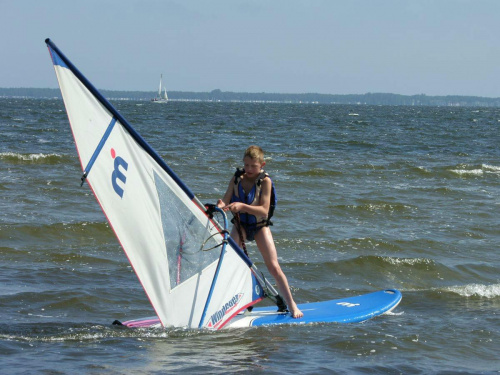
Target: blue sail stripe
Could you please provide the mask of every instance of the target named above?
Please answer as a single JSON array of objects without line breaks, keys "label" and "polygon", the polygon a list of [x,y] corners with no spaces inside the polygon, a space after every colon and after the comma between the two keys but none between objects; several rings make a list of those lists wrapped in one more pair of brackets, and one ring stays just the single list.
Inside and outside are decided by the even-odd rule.
[{"label": "blue sail stripe", "polygon": [[91,169],[108,138],[115,125],[117,120],[116,117],[113,117],[104,134],[94,152],[92,156],[84,170],[84,177],[86,178],[90,172]]},{"label": "blue sail stripe", "polygon": [[68,67],[65,62],[64,62],[56,51],[49,46],[49,51],[50,51],[54,66],[55,65],[57,65],[65,68],[69,68]]}]

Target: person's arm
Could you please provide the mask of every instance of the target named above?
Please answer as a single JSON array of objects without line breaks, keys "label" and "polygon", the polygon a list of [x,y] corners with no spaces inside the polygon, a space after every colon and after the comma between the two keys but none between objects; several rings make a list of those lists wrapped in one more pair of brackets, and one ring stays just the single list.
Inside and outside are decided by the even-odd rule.
[{"label": "person's arm", "polygon": [[225,194],[223,198],[218,200],[217,205],[217,207],[222,208],[228,205],[231,201],[232,195],[233,195],[234,185],[234,181],[235,177],[233,175],[233,177],[230,181],[227,189]]}]

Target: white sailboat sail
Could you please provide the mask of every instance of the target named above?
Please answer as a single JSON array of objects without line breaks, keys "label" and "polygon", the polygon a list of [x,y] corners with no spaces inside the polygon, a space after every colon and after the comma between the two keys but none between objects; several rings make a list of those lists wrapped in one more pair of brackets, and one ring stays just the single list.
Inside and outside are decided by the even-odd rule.
[{"label": "white sailboat sail", "polygon": [[[231,239],[228,245],[216,246],[224,243],[224,235],[213,221],[208,218],[203,207],[193,194],[171,169],[48,38],[46,42],[50,52],[84,173],[82,185],[85,179],[96,197],[121,244],[163,326],[220,329],[237,313],[262,299],[264,294],[251,262]],[[205,248],[216,247],[209,251],[202,251],[201,246],[208,239],[208,243]]]},{"label": "white sailboat sail", "polygon": [[[165,103],[168,102],[168,97],[166,89],[163,85],[162,79],[162,75],[161,73],[160,80],[157,98],[152,99],[152,101],[157,102],[161,102]],[[164,91],[162,95],[162,87]]]}]

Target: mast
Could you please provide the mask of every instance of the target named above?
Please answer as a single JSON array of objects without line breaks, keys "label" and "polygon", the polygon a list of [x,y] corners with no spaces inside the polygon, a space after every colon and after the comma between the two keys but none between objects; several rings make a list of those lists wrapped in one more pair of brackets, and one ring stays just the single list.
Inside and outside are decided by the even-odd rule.
[{"label": "mast", "polygon": [[162,84],[162,75],[161,73],[160,80],[158,93],[158,97],[161,98]]}]

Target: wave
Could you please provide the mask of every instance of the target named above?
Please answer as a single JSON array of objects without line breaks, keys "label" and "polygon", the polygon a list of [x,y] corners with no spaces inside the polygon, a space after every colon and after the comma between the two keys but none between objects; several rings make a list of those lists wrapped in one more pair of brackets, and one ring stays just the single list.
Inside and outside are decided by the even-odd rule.
[{"label": "wave", "polygon": [[0,159],[13,164],[24,163],[52,164],[64,163],[64,156],[56,153],[45,154],[41,153],[35,154],[34,153],[26,154],[10,152],[4,152],[0,154]]},{"label": "wave", "polygon": [[385,170],[386,168],[386,166],[382,165],[378,165],[370,163],[364,163],[366,164],[361,164],[357,167],[361,169],[376,170]]},{"label": "wave", "polygon": [[437,264],[434,260],[422,257],[410,258],[404,258],[387,256],[371,255],[363,255],[340,262],[346,267],[364,269],[364,268],[371,269],[374,271],[379,270],[383,270],[383,272],[401,272],[406,269],[411,269],[410,273],[429,272],[439,272],[443,266]]},{"label": "wave", "polygon": [[398,203],[376,202],[372,202],[358,205],[338,205],[331,207],[331,209],[344,211],[345,210],[352,210],[362,212],[371,212],[369,213],[378,212],[387,212],[391,213],[400,212],[402,213],[415,211],[415,208],[409,205]]},{"label": "wave", "polygon": [[411,279],[419,280],[421,274],[430,272],[434,275],[443,271],[445,267],[428,258],[403,258],[374,255],[361,255],[356,257],[344,259],[326,260],[322,257],[310,257],[306,260],[300,261],[291,261],[284,263],[288,267],[293,268],[302,275],[309,274],[318,280],[322,279],[327,275],[338,272],[350,277],[355,277],[355,275],[362,275],[363,280],[374,278],[376,279],[382,275],[386,276],[390,274],[401,275],[401,280],[410,278]]},{"label": "wave", "polygon": [[464,297],[472,297],[493,298],[500,297],[500,284],[493,284],[489,285],[479,284],[468,284],[461,286],[452,286],[443,288],[441,289],[445,291],[454,293]]},{"label": "wave", "polygon": [[461,177],[466,177],[471,176],[475,177],[482,176],[485,174],[496,174],[500,175],[500,166],[496,166],[488,164],[482,164],[479,166],[461,164],[456,167],[452,169],[448,169],[448,171]]},{"label": "wave", "polygon": [[376,144],[365,141],[352,140],[348,140],[350,141],[346,142],[347,145],[356,147],[361,148],[376,148],[377,146]]},{"label": "wave", "polygon": [[84,324],[80,321],[72,322],[62,322],[55,322],[41,323],[31,324],[33,323],[16,324],[8,326],[0,325],[0,339],[7,341],[18,341],[31,343],[42,342],[79,342],[99,342],[104,339],[124,338],[134,338],[138,339],[147,338],[178,338],[208,335],[213,335],[214,333],[201,330],[196,330],[184,328],[161,328],[131,329],[115,326],[98,324],[90,322]]},{"label": "wave", "polygon": [[19,232],[25,235],[36,234],[54,235],[61,234],[65,231],[72,232],[80,232],[84,230],[94,235],[101,233],[108,233],[110,229],[108,223],[104,221],[100,222],[94,222],[83,221],[79,222],[65,223],[65,222],[45,224],[25,224],[15,225],[15,224],[4,227],[5,231],[10,233],[8,234],[13,236],[15,232]]},{"label": "wave", "polygon": [[370,162],[361,164],[357,166],[357,168],[372,171],[403,171],[410,176],[414,175],[418,177],[426,177],[430,176],[434,173],[432,169],[428,166],[416,165],[406,160],[396,162],[392,162],[388,164],[375,164]]},{"label": "wave", "polygon": [[293,174],[294,176],[315,177],[326,177],[337,176],[342,175],[342,172],[340,172],[332,170],[326,170],[322,168],[314,168],[310,170],[294,172]]},{"label": "wave", "polygon": [[484,173],[485,172],[481,169],[453,169],[449,171],[460,176],[482,176]]},{"label": "wave", "polygon": [[482,166],[481,166],[484,171],[489,172],[496,173],[500,174],[500,166],[495,166],[486,164],[482,164]]},{"label": "wave", "polygon": [[[278,162],[280,159],[284,159],[288,163],[290,158],[291,158],[299,160],[302,159],[313,159],[316,157],[313,152],[309,153],[306,153],[302,151],[298,151],[295,153],[276,153],[275,156],[275,160],[274,158],[270,158],[270,160],[274,160],[274,162]],[[267,160],[267,155],[266,158]]]},{"label": "wave", "polygon": [[423,177],[427,178],[432,177],[441,177],[450,178],[450,174],[461,178],[474,177],[482,177],[486,175],[500,175],[500,166],[486,163],[478,164],[463,164],[436,166],[417,165],[405,160],[389,163],[388,164],[364,163],[358,165],[357,168],[361,170],[378,171],[400,171],[397,173],[403,173],[410,178],[419,178]]},{"label": "wave", "polygon": [[472,294],[498,296],[500,291],[500,286],[496,284],[483,290],[474,284],[487,285],[497,282],[497,271],[495,267],[489,264],[471,264],[449,265],[429,257],[405,257],[374,255],[361,255],[353,258],[341,259],[334,259],[324,256],[310,257],[301,261],[285,263],[286,267],[293,268],[294,275],[300,275],[301,279],[324,283],[326,279],[328,281],[325,285],[333,285],[349,283],[350,288],[360,288],[367,283],[374,286],[385,287],[389,285],[404,290],[442,290],[453,285],[472,285],[462,289],[446,289],[446,291],[454,291],[466,294]]},{"label": "wave", "polygon": [[[46,224],[24,224],[0,225],[0,238],[6,245],[16,249],[16,252],[23,251],[29,251],[28,244],[37,248],[43,244],[58,243],[62,241],[77,241],[83,236],[94,241],[102,241],[104,244],[114,237],[108,223],[104,222],[80,222],[68,224],[64,223]],[[27,248],[19,249],[17,244],[23,244]],[[7,251],[8,247],[0,247],[0,251]]]}]

